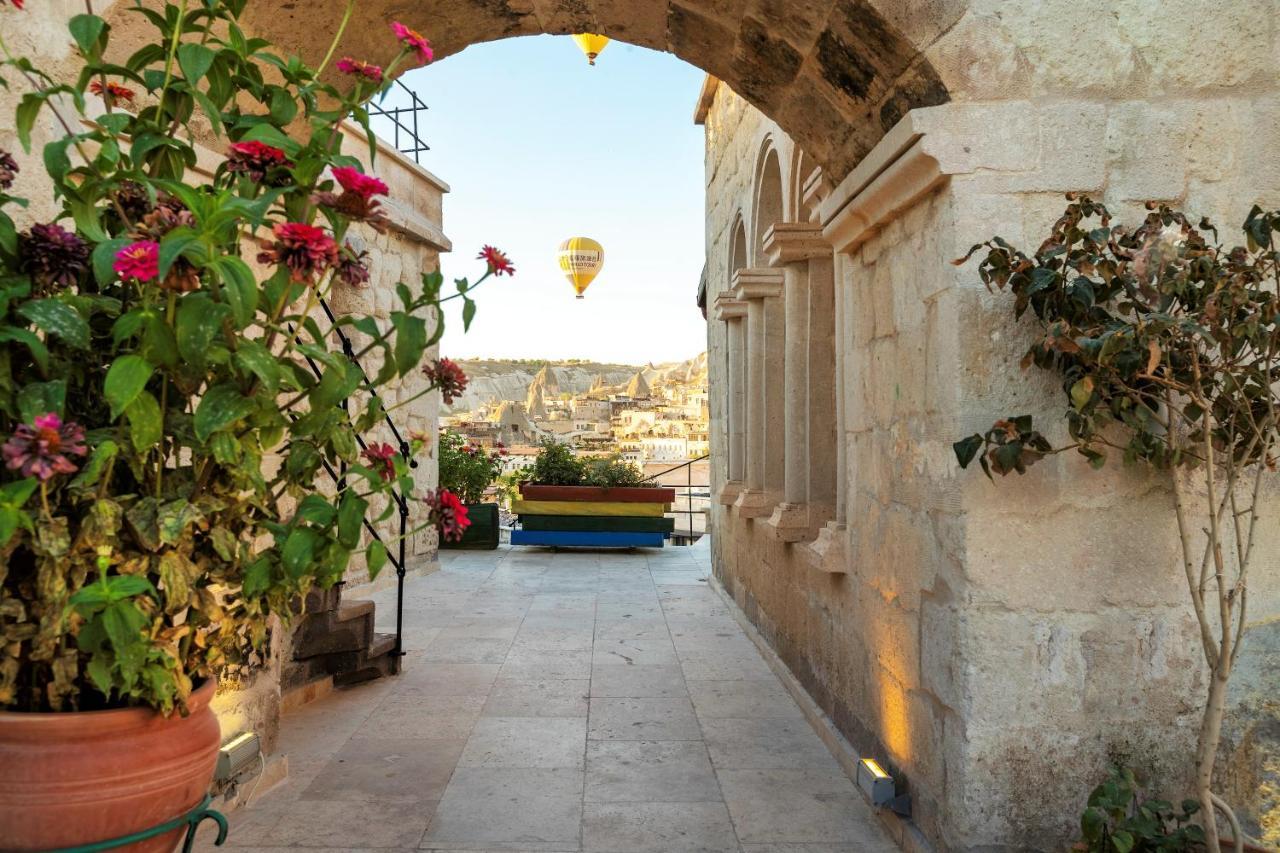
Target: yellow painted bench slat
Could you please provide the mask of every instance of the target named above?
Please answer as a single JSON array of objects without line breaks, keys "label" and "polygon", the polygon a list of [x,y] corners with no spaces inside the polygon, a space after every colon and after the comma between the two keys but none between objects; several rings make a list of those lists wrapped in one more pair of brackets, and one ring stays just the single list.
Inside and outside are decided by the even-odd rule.
[{"label": "yellow painted bench slat", "polygon": [[650,517],[660,517],[664,515],[669,505],[653,503],[621,502],[548,501],[513,500],[512,511],[517,514],[524,515]]}]

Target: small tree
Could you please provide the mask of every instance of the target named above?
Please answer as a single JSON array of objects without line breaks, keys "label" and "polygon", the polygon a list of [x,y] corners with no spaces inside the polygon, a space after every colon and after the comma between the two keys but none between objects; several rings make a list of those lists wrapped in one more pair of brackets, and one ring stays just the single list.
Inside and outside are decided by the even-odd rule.
[{"label": "small tree", "polygon": [[998,237],[973,247],[958,265],[987,248],[978,271],[986,286],[1013,291],[1015,318],[1030,309],[1041,331],[1022,362],[1060,374],[1069,403],[1064,416],[1071,443],[1056,449],[1033,425],[1031,416],[1008,417],[954,445],[962,468],[977,459],[987,475],[1019,472],[1049,454],[1075,448],[1097,469],[1116,456],[1166,473],[1171,481],[1183,566],[1209,673],[1206,703],[1198,740],[1195,781],[1210,851],[1218,849],[1215,808],[1231,823],[1237,852],[1243,850],[1243,835],[1232,809],[1212,791],[1214,764],[1219,743],[1228,684],[1246,626],[1247,576],[1254,554],[1262,483],[1275,466],[1280,345],[1280,260],[1272,236],[1280,227],[1280,212],[1265,213],[1255,206],[1244,224],[1248,246],[1224,249],[1207,219],[1193,226],[1182,213],[1160,205],[1133,231],[1111,226],[1107,209],[1086,197],[1071,200],[1049,237],[1030,258]]},{"label": "small tree", "polygon": [[502,458],[508,453],[500,444],[495,451],[488,451],[449,429],[440,432],[438,460],[440,486],[460,496],[464,503],[477,504],[483,501],[486,492],[502,472]]}]

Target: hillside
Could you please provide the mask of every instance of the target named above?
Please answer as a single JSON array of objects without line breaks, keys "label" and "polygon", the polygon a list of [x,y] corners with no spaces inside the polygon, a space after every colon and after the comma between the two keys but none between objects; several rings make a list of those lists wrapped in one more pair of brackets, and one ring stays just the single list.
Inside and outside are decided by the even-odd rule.
[{"label": "hillside", "polygon": [[445,412],[450,413],[471,411],[487,403],[506,401],[525,401],[535,380],[540,386],[544,397],[554,397],[564,394],[577,395],[585,393],[598,383],[606,387],[624,386],[639,372],[650,385],[674,379],[694,382],[700,375],[705,382],[706,357],[704,353],[688,361],[653,365],[631,365],[600,363],[580,360],[558,361],[482,359],[457,361],[469,378],[467,390]]}]

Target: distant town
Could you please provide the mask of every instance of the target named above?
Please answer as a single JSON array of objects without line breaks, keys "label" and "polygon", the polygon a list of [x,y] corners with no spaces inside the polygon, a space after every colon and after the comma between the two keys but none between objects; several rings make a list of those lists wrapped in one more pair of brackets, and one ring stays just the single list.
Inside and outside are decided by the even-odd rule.
[{"label": "distant town", "polygon": [[706,353],[685,362],[658,365],[634,366],[577,361],[510,361],[488,360],[458,361],[469,378],[468,389],[441,415],[441,424],[483,448],[505,446],[507,472],[532,464],[540,444],[549,439],[570,446],[583,455],[618,454],[647,473],[705,456],[708,452],[708,402]]}]

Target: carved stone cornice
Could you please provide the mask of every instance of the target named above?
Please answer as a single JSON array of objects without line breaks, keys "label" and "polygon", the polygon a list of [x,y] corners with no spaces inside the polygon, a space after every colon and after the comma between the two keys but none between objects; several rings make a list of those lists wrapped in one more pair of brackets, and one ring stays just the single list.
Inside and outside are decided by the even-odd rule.
[{"label": "carved stone cornice", "polygon": [[763,299],[781,296],[784,280],[783,270],[776,268],[741,268],[734,273],[730,293],[735,300]]},{"label": "carved stone cornice", "polygon": [[832,251],[831,243],[824,236],[822,227],[815,223],[777,223],[769,228],[764,235],[763,248],[771,265],[775,266],[830,256]]},{"label": "carved stone cornice", "polygon": [[824,170],[820,167],[816,167],[805,179],[801,187],[801,199],[802,209],[810,212],[810,220],[820,224],[820,214],[821,206],[830,195],[832,190],[831,184]]},{"label": "carved stone cornice", "polygon": [[725,321],[745,317],[747,313],[747,305],[745,301],[733,298],[731,294],[721,293],[715,299],[713,308],[715,320]]}]

